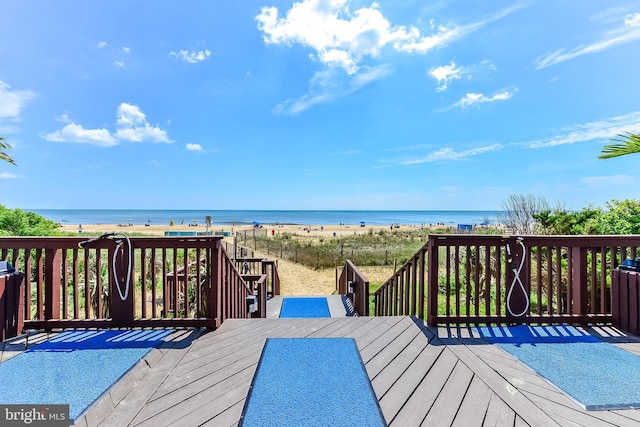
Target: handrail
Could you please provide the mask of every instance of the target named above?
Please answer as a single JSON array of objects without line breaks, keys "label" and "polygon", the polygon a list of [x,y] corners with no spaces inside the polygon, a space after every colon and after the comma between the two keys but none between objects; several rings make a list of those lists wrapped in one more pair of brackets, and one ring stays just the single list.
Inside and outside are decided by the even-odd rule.
[{"label": "handrail", "polygon": [[[220,237],[209,236],[179,237],[131,237],[132,264],[130,280],[132,293],[123,301],[114,290],[115,282],[125,283],[127,269],[122,267],[124,256],[118,256],[114,243],[105,238],[79,248],[79,243],[87,241],[82,237],[0,237],[0,258],[11,262],[17,270],[26,273],[23,282],[24,289],[25,327],[31,329],[46,329],[66,327],[102,327],[119,326],[123,327],[188,326],[216,328],[227,318],[249,316],[246,299],[252,292],[224,250]],[[111,267],[113,263],[118,266],[114,272]]]},{"label": "handrail", "polygon": [[355,312],[360,316],[369,316],[369,281],[350,260],[347,260],[337,281],[338,294],[345,295],[353,302]]},{"label": "handrail", "polygon": [[[427,243],[374,293],[375,315],[415,315],[433,324],[503,323],[516,321],[525,323],[558,322],[590,323],[611,321],[611,272],[628,256],[635,257],[640,249],[640,236],[502,236],[480,235],[429,235]],[[525,256],[519,276],[522,281],[530,306],[524,315],[515,318],[507,309],[508,288],[514,283],[514,272],[509,263],[506,248],[507,241],[515,249],[520,238],[524,246],[524,254],[516,253],[517,257]],[[510,303],[521,304],[514,290]]]},{"label": "handrail", "polygon": [[379,316],[386,315],[410,315],[417,316],[424,319],[425,305],[425,282],[426,256],[429,245],[425,244],[408,260],[394,272],[392,276],[374,293],[374,313]]},{"label": "handrail", "polygon": [[236,258],[235,261],[236,268],[240,271],[243,276],[249,275],[262,274],[267,275],[267,285],[268,289],[267,291],[268,297],[272,297],[276,295],[280,295],[280,279],[278,273],[276,261],[258,257],[245,257],[241,258]]}]

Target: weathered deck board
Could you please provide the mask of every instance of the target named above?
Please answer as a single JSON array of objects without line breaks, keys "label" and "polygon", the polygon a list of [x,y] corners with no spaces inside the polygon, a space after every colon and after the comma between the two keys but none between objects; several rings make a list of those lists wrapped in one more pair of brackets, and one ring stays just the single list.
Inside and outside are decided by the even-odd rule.
[{"label": "weathered deck board", "polygon": [[453,422],[453,426],[465,427],[482,426],[488,409],[491,398],[491,391],[486,385],[475,376],[472,380]]},{"label": "weathered deck board", "polygon": [[515,424],[516,414],[506,403],[495,394],[490,394],[490,401],[483,421],[483,425],[490,426],[514,426]]},{"label": "weathered deck board", "polygon": [[442,425],[448,426],[453,424],[453,421],[474,377],[473,373],[465,364],[458,361],[450,376],[447,380],[421,425],[425,427],[429,426]]},{"label": "weathered deck board", "polygon": [[[520,426],[584,425],[605,426],[618,425],[625,426],[640,425],[640,410],[586,411],[556,388],[503,350],[480,339],[469,329],[431,329],[413,317],[392,317],[373,317],[306,319],[248,319],[228,320],[216,331],[204,333],[187,347],[159,350],[150,372],[137,384],[129,384],[132,388],[108,414],[95,412],[104,417],[103,425],[161,426],[182,425],[236,426],[239,421],[266,338],[324,337],[342,337],[355,339],[386,422],[392,427],[427,425],[487,426],[491,425]],[[640,343],[604,328],[597,333],[638,353]],[[97,425],[96,416],[85,425]]]},{"label": "weathered deck board", "polygon": [[458,360],[449,350],[445,349],[438,356],[433,365],[429,366],[429,370],[422,380],[408,398],[396,416],[392,418],[382,409],[386,419],[389,425],[407,426],[410,425],[420,425],[426,416],[453,371]]},{"label": "weathered deck board", "polygon": [[[432,367],[439,361],[438,369],[442,372],[453,369],[454,359],[445,357],[439,359],[446,347],[440,346],[427,346],[426,339],[417,343],[422,349],[415,359],[397,358],[371,382],[378,397],[380,405],[388,423],[393,422],[402,410],[400,419],[410,417],[415,406],[420,406],[420,402],[426,397],[419,390],[420,386],[427,391],[431,384],[423,382],[428,373],[433,372]],[[379,384],[391,383],[384,393]],[[403,373],[399,376],[395,376],[399,371]],[[446,367],[448,363],[452,363],[450,367]]]}]

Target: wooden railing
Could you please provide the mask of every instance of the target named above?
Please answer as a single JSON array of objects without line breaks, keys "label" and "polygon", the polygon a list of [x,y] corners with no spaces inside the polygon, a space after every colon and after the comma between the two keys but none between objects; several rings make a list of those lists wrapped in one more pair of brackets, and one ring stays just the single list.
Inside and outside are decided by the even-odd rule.
[{"label": "wooden railing", "polygon": [[87,239],[76,237],[0,237],[0,258],[11,262],[17,271],[23,272],[25,329],[45,329],[75,327],[150,327],[163,326],[216,328],[227,318],[250,317],[247,304],[247,296],[254,294],[222,247],[220,237],[130,237],[115,235],[78,246]]},{"label": "wooden railing", "polygon": [[636,257],[640,244],[640,236],[538,236],[430,235],[426,244],[374,293],[375,315],[413,315],[427,319],[429,324],[463,324],[520,322],[525,323],[560,322],[585,323],[610,322],[612,302],[611,281],[612,272],[626,257]]},{"label": "wooden railing", "polygon": [[339,295],[345,295],[353,302],[354,310],[359,316],[369,316],[369,281],[350,260],[347,260],[337,281],[337,288]]},{"label": "wooden railing", "polygon": [[263,274],[267,276],[267,293],[268,297],[272,297],[275,295],[280,295],[280,279],[278,273],[276,261],[255,257],[246,257],[244,258],[236,258],[235,262],[236,268],[243,276],[247,275],[251,276],[256,275]]}]

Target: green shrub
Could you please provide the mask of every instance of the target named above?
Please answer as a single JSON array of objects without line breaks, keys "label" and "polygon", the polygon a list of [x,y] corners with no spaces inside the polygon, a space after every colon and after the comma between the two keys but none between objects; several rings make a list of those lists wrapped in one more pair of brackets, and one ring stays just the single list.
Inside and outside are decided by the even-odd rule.
[{"label": "green shrub", "polygon": [[0,235],[5,236],[48,236],[60,234],[58,231],[59,225],[53,221],[45,218],[37,214],[19,209],[7,209],[4,205],[0,205]]}]

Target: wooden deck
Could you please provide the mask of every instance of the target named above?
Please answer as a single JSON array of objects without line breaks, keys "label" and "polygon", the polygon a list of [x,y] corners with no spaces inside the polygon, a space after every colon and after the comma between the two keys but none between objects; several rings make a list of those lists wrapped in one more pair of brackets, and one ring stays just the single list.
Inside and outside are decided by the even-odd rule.
[{"label": "wooden deck", "polygon": [[[196,426],[203,425],[220,427],[237,425],[266,339],[272,337],[349,337],[355,339],[386,421],[391,426],[525,426],[636,426],[640,425],[640,410],[586,411],[543,379],[499,348],[471,335],[467,329],[430,329],[420,320],[410,317],[342,317],[317,319],[229,319],[216,331],[203,333],[192,330],[180,331],[163,348],[155,350],[82,418],[76,424],[86,426]],[[640,343],[636,337],[627,337],[607,327],[590,331],[640,354]]]}]

